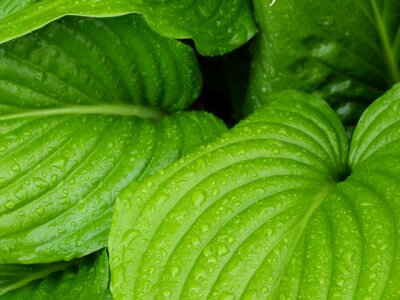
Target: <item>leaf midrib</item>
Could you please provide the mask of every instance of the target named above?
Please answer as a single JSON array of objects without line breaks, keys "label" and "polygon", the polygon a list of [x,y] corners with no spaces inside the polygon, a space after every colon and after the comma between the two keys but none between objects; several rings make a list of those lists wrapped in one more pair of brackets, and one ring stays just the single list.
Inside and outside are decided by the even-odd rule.
[{"label": "leaf midrib", "polygon": [[391,86],[396,83],[400,81],[400,72],[397,59],[395,53],[394,48],[388,36],[388,33],[385,27],[384,21],[382,17],[376,4],[375,0],[371,0],[371,3],[376,22],[376,29],[380,40],[386,66],[389,73],[389,80],[388,84]]},{"label": "leaf midrib", "polygon": [[57,263],[53,265],[48,265],[48,266],[14,282],[11,284],[5,287],[0,290],[0,296],[29,284],[30,282],[45,278],[46,277],[53,273],[61,271],[64,271],[71,266],[77,262],[73,261],[70,261],[68,262],[63,262]]},{"label": "leaf midrib", "polygon": [[[273,294],[278,286],[277,285],[284,273],[287,268],[291,258],[301,238],[305,231],[310,219],[314,213],[336,188],[337,183],[328,183],[330,184],[323,185],[315,195],[315,196],[310,199],[311,204],[310,205],[305,212],[305,214],[288,230],[281,237],[275,244],[274,248],[286,237],[288,233],[293,234],[293,238],[289,246],[290,247],[289,252],[288,259],[285,265],[282,265],[281,272],[279,276],[271,288],[271,293]],[[247,283],[245,288],[241,292],[240,298],[244,297],[245,290],[248,290],[250,283],[256,274],[263,264],[262,262],[257,269],[256,268],[252,275],[247,279]],[[264,258],[263,262],[266,260],[269,254]]]},{"label": "leaf midrib", "polygon": [[91,114],[106,115],[129,116],[136,116],[142,118],[160,119],[166,115],[164,112],[159,109],[148,106],[134,105],[118,105],[101,104],[97,105],[90,105],[74,106],[55,108],[48,108],[27,110],[23,110],[19,112],[5,115],[0,115],[0,122],[19,119],[37,117],[46,117],[60,115],[82,115]]}]

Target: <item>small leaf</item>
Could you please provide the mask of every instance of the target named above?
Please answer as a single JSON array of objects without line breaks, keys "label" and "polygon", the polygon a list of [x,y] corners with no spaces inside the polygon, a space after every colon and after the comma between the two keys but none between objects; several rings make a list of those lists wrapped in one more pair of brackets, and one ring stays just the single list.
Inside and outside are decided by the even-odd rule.
[{"label": "small leaf", "polygon": [[46,0],[36,1],[24,0],[16,1],[0,0],[0,41],[4,42],[30,32],[54,20],[66,15],[74,15],[98,17],[105,17],[122,15],[130,13],[142,13],[152,28],[163,36],[175,38],[193,38],[199,51],[206,55],[215,55],[224,53],[239,47],[247,41],[255,34],[256,30],[249,1],[245,0],[213,1],[206,0],[176,1],[152,1],[110,0],[103,1],[89,0],[72,1],[54,0]]},{"label": "small leaf", "polygon": [[[166,168],[163,173],[148,178],[138,186],[128,186],[118,198],[109,241],[112,280],[111,289],[116,299],[141,299],[160,298],[183,299],[334,299],[395,299],[400,297],[400,278],[399,227],[396,220],[400,218],[400,152],[396,108],[400,104],[399,85],[385,95],[366,111],[355,134],[349,159],[347,158],[348,146],[343,126],[338,118],[325,102],[317,97],[291,91],[275,94],[267,104],[213,143]],[[365,156],[364,147],[372,146],[374,155]],[[387,125],[383,131],[377,131],[374,125],[380,123]],[[380,143],[367,141],[371,135]],[[348,165],[351,165],[351,175],[347,174]],[[355,143],[359,141],[362,147],[357,148]]]}]

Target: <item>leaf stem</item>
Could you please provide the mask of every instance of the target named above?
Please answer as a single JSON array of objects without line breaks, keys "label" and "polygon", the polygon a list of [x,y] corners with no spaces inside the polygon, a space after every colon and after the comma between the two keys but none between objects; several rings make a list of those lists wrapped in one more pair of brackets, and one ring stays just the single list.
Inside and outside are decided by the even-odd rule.
[{"label": "leaf stem", "polygon": [[115,115],[124,116],[137,116],[143,118],[161,119],[166,114],[160,110],[155,108],[137,105],[91,105],[89,106],[77,106],[65,107],[50,109],[42,109],[23,111],[16,113],[5,115],[0,115],[0,121],[4,121],[23,118],[32,117],[42,117],[60,115],[69,115],[74,114],[78,115],[87,114]]}]

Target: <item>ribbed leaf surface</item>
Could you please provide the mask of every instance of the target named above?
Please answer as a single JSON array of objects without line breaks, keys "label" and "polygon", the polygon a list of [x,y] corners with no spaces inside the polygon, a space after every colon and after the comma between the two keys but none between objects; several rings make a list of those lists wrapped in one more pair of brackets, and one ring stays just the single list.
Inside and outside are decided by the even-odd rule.
[{"label": "ribbed leaf surface", "polygon": [[[397,192],[400,185],[400,153],[398,129],[390,125],[398,119],[395,110],[400,103],[398,85],[376,103],[363,117],[352,145],[350,164],[347,158],[348,146],[343,127],[335,114],[322,99],[297,92],[286,92],[273,96],[268,104],[214,143],[178,161],[160,174],[148,178],[139,186],[125,188],[118,200],[110,237],[110,257],[112,273],[112,291],[117,299],[148,299],[152,298],[185,299],[393,299],[399,298],[400,270],[400,255],[398,250],[400,198]],[[355,158],[365,156],[363,146],[377,153],[368,157],[369,164],[356,163]],[[378,117],[386,131],[379,132],[371,125]],[[367,141],[367,137],[375,135],[381,146]],[[362,137],[366,140],[357,149],[355,142]],[[352,169],[345,181],[348,163]],[[389,149],[392,156],[379,155],[388,153]]]},{"label": "ribbed leaf surface", "polygon": [[117,18],[105,19],[65,18],[27,36],[1,46],[0,51],[0,109],[6,105],[21,107],[25,110],[29,108],[50,108],[80,105],[130,104],[152,106],[170,112],[187,108],[198,95],[201,84],[201,77],[193,51],[187,46],[179,42],[160,37],[149,28],[140,16],[133,15]]},{"label": "ribbed leaf surface", "polygon": [[177,0],[161,1],[153,0],[149,1],[129,0],[105,0],[101,1],[91,0],[68,1],[58,0],[43,0],[39,1],[21,0],[0,0],[0,41],[6,41],[30,32],[54,20],[66,15],[74,15],[104,17],[121,15],[129,13],[142,13],[153,29],[165,36],[176,38],[193,38],[200,52],[207,55],[215,55],[224,53],[240,46],[250,39],[257,31],[254,23],[249,0],[217,0],[213,1],[205,0]]},{"label": "ribbed leaf surface", "polygon": [[117,19],[95,20],[71,18],[51,25],[47,28],[2,47],[0,65],[0,122],[0,263],[36,263],[70,259],[88,254],[105,246],[116,196],[130,181],[142,179],[174,161],[184,154],[217,137],[225,128],[221,121],[206,113],[178,113],[166,117],[163,111],[176,111],[189,106],[199,89],[199,74],[193,51],[179,42],[162,38],[150,31],[139,16],[128,16]]}]

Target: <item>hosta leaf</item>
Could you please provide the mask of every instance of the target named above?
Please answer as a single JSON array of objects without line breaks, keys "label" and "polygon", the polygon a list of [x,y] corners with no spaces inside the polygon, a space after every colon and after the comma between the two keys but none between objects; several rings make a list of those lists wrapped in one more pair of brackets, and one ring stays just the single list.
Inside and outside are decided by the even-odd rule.
[{"label": "hosta leaf", "polygon": [[355,132],[350,153],[350,165],[353,169],[363,164],[369,164],[371,161],[382,160],[374,157],[379,155],[384,161],[391,157],[395,157],[400,156],[400,143],[399,139],[400,135],[400,83],[386,93],[379,102],[371,104],[368,109],[360,120]]},{"label": "hosta leaf", "polygon": [[339,108],[349,101],[367,104],[374,100],[395,83],[400,81],[400,2],[395,0],[381,1],[376,0],[340,1],[293,1],[278,1],[270,7],[263,0],[254,0],[255,12],[260,30],[254,51],[252,77],[247,110],[250,111],[266,101],[271,93],[288,89],[298,89],[319,95],[327,99],[329,103]]},{"label": "hosta leaf", "polygon": [[[131,104],[152,106],[170,112],[187,108],[198,95],[201,84],[201,77],[193,51],[187,46],[179,42],[160,37],[149,28],[140,16],[133,15],[111,19],[65,18],[27,36],[1,46],[0,51],[0,90],[1,108],[6,105],[28,108],[61,107],[78,105]],[[149,116],[159,116],[160,112],[155,112]]]},{"label": "hosta leaf", "polygon": [[85,255],[105,246],[116,196],[130,181],[142,179],[174,161],[184,154],[217,137],[225,128],[221,121],[206,113],[176,113],[166,117],[164,112],[180,110],[190,104],[197,93],[199,84],[198,70],[192,50],[179,42],[161,38],[150,31],[138,16],[129,16],[118,19],[100,20],[70,18],[3,46],[1,50],[0,73],[0,263],[37,263],[67,260]]},{"label": "hosta leaf", "polygon": [[0,291],[0,299],[5,300],[10,299],[25,299],[38,300],[57,299],[61,300],[66,299],[105,299],[109,294],[109,269],[106,251],[103,250],[98,253],[88,256],[83,259],[74,261],[56,263],[45,265],[0,265],[0,281],[3,280]]},{"label": "hosta leaf", "polygon": [[[223,295],[225,290],[233,292],[245,288],[246,280],[263,257],[281,241],[279,248],[284,247],[290,253],[302,235],[304,226],[318,205],[335,187],[335,181],[345,170],[347,147],[345,135],[338,119],[326,104],[318,99],[295,93],[281,95],[266,108],[240,124],[216,143],[186,158],[167,170],[164,175],[153,177],[135,193],[128,188],[121,196],[115,218],[110,243],[113,288],[116,298],[127,292],[127,298],[148,298],[153,293],[157,296],[171,293],[173,298],[205,298],[214,294]],[[263,255],[256,255],[259,250]],[[279,272],[270,270],[271,274]]]},{"label": "hosta leaf", "polygon": [[[400,84],[380,99],[363,116],[351,145],[350,158],[347,158],[348,146],[343,126],[339,119],[322,99],[298,92],[285,92],[274,95],[266,105],[216,141],[166,168],[163,173],[147,178],[140,186],[127,186],[118,199],[109,240],[112,281],[111,288],[115,299],[148,299],[152,298],[185,299],[370,299],[395,299],[400,297],[400,254],[397,250],[400,230],[397,224],[400,211],[400,197],[397,192],[400,186],[400,155],[397,108],[400,103]],[[364,149],[374,149],[373,154],[367,155]],[[377,132],[375,125],[384,130]],[[347,177],[349,167],[352,173]]]},{"label": "hosta leaf", "polygon": [[143,14],[151,27],[162,35],[175,38],[193,38],[200,52],[207,55],[221,54],[238,47],[243,44],[255,34],[256,31],[249,0],[220,0],[216,1],[202,0],[145,1],[131,0],[105,0],[101,1],[93,0],[68,1],[58,0],[43,0],[39,1],[23,0],[0,0],[0,41],[4,42],[32,31],[54,20],[66,15],[74,15],[104,17],[121,15],[134,12]]}]

